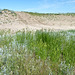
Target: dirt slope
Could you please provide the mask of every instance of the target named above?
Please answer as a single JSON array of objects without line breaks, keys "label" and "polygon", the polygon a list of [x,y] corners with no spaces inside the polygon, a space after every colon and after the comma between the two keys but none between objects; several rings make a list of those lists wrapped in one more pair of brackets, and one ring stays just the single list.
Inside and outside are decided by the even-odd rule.
[{"label": "dirt slope", "polygon": [[22,12],[14,12],[6,10],[2,11],[2,15],[0,12],[0,29],[7,29],[16,30],[14,31],[23,29],[28,28],[30,30],[43,29],[41,28],[48,29],[63,30],[75,29],[75,16],[67,15],[40,15],[42,16],[38,15],[33,15],[28,13]]}]

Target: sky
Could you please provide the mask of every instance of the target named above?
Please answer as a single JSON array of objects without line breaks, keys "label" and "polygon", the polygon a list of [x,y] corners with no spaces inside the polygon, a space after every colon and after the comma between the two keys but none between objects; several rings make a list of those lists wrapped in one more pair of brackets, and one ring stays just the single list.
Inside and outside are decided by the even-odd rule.
[{"label": "sky", "polygon": [[7,9],[17,11],[25,11],[32,12],[45,13],[75,13],[75,0],[0,0],[0,9]]}]

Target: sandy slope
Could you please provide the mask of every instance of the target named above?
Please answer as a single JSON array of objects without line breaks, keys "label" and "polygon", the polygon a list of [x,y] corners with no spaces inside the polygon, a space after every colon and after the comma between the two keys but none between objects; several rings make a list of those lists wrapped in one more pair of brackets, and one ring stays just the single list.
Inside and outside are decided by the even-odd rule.
[{"label": "sandy slope", "polygon": [[34,15],[36,16],[23,12],[14,12],[18,15],[13,14],[12,15],[10,11],[3,12],[5,11],[1,12],[4,14],[0,14],[0,29],[10,29],[15,31],[24,29],[29,28],[27,29],[32,30],[43,29],[41,28],[45,29],[49,29],[60,30],[64,30],[75,29],[75,16],[71,16],[61,15],[44,15],[40,16]]}]

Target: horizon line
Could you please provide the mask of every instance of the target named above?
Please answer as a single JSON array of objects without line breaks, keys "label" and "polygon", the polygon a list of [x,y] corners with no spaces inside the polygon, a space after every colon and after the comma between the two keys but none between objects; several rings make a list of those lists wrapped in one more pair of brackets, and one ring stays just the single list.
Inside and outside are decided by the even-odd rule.
[{"label": "horizon line", "polygon": [[0,10],[7,10],[19,12],[26,12],[31,13],[35,13],[48,14],[53,14],[51,13],[56,14],[64,14],[71,13],[75,14],[75,12],[41,12],[31,11],[19,10],[7,9],[8,8],[1,9],[0,7]]}]

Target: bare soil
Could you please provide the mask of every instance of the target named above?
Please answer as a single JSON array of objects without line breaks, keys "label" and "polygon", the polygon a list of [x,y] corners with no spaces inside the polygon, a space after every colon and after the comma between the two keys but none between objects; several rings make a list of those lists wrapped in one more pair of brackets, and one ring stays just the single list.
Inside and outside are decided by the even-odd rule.
[{"label": "bare soil", "polygon": [[4,14],[0,14],[0,30],[1,30],[5,29],[3,30],[7,29],[5,30],[9,29],[13,31],[22,30],[22,29],[26,29],[26,28],[30,30],[38,30],[43,28],[44,29],[59,30],[68,30],[75,29],[75,16],[67,15],[41,15],[43,16],[32,15],[28,13],[22,12],[15,12],[15,14],[13,13],[12,15],[12,13],[8,11],[4,12],[5,11],[1,12]]}]

